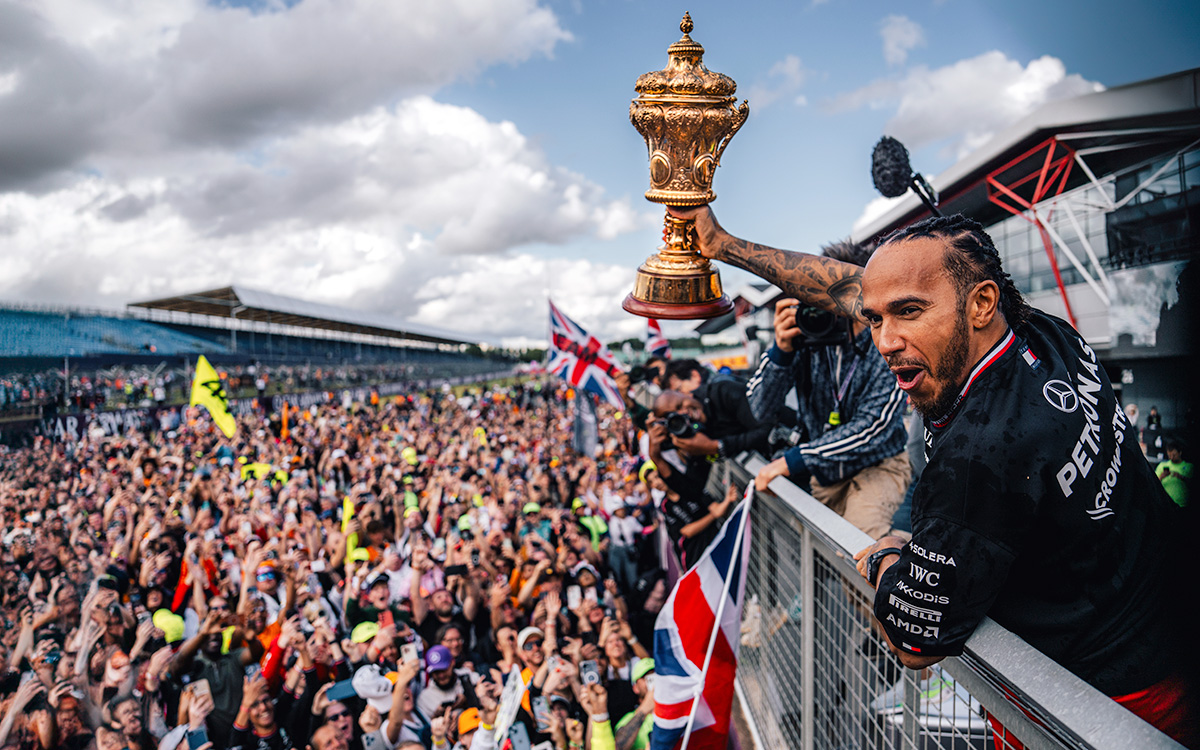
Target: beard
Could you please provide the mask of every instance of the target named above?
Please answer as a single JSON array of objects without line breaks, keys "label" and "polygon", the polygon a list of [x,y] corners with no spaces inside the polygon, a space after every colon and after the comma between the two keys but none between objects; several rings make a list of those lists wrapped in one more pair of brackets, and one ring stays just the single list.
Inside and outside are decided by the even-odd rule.
[{"label": "beard", "polygon": [[910,392],[909,396],[913,407],[924,418],[933,420],[944,417],[955,404],[968,363],[969,338],[967,319],[961,310],[955,323],[955,328],[947,347],[929,371],[930,379],[939,384],[928,398],[920,398]]}]

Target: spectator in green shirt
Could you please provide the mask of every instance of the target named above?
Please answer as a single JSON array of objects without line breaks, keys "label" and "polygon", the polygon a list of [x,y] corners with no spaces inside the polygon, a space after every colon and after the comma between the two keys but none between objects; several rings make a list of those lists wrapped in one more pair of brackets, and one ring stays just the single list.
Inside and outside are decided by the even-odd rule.
[{"label": "spectator in green shirt", "polygon": [[1175,503],[1181,507],[1187,507],[1189,491],[1193,473],[1193,464],[1183,458],[1182,444],[1178,440],[1170,439],[1165,442],[1166,459],[1158,464],[1155,470],[1167,493]]}]

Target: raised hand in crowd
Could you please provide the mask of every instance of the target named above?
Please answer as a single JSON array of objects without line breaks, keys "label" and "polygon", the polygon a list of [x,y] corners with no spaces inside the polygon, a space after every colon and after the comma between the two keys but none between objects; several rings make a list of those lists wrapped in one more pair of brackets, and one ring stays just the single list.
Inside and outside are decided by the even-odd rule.
[{"label": "raised hand in crowd", "polygon": [[[128,748],[161,740],[170,729],[206,727],[216,750],[253,744],[253,734],[296,747],[330,750],[314,732],[326,715],[341,710],[327,698],[332,685],[372,668],[395,679],[386,686],[363,682],[375,708],[356,697],[346,699],[364,735],[395,742],[432,742],[428,728],[449,746],[468,726],[489,735],[505,675],[491,666],[531,668],[544,693],[595,709],[595,690],[580,685],[577,662],[606,658],[593,639],[623,640],[639,654],[625,601],[630,594],[606,578],[605,533],[594,536],[578,522],[601,507],[594,493],[626,493],[630,461],[610,457],[606,468],[572,453],[561,390],[537,394],[497,394],[468,406],[438,394],[348,410],[337,404],[319,404],[291,414],[291,439],[247,416],[232,440],[208,431],[203,415],[179,426],[173,437],[136,435],[73,446],[77,463],[62,479],[61,539],[35,528],[17,539],[22,558],[57,560],[35,568],[0,562],[13,585],[0,604],[15,623],[10,663],[31,662],[52,706],[80,704],[86,732],[110,733],[87,718],[123,683],[138,685],[147,738],[128,738]],[[571,613],[562,606],[582,560],[600,582]],[[583,724],[555,716],[550,737],[559,746],[582,740]],[[61,630],[61,662],[41,629],[76,621]],[[40,714],[28,711],[11,726],[39,734]],[[609,445],[620,445],[618,424],[609,413],[604,422]],[[45,493],[20,489],[17,503],[44,502]],[[74,673],[85,697],[61,677]],[[460,707],[467,704],[479,713],[464,720]],[[516,648],[518,633],[537,647]],[[575,495],[585,498],[578,511],[569,506]],[[185,691],[205,682],[220,689]],[[240,677],[245,666],[262,676]]]}]

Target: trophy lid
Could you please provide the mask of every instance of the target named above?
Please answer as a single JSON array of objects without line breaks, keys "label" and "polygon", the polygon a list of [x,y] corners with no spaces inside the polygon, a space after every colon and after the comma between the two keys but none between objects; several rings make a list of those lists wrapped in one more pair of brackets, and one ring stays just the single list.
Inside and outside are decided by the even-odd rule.
[{"label": "trophy lid", "polygon": [[708,97],[725,99],[733,96],[736,91],[736,83],[729,76],[708,70],[703,63],[704,47],[690,37],[694,22],[686,11],[679,26],[684,35],[668,48],[669,61],[666,68],[639,76],[634,89],[644,97]]}]

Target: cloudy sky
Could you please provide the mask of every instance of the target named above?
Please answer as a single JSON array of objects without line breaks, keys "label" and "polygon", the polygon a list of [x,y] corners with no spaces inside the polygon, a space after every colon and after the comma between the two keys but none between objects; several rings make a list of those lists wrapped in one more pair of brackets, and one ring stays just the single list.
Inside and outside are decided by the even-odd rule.
[{"label": "cloudy sky", "polygon": [[[127,302],[237,283],[323,302],[385,312],[511,344],[545,337],[547,292],[569,314],[608,339],[641,333],[644,323],[619,309],[637,266],[658,244],[662,210],[642,199],[648,182],[645,147],[626,118],[636,76],[663,67],[683,9],[691,12],[708,67],[734,77],[751,106],[751,118],[727,150],[715,182],[718,215],[732,232],[800,250],[847,234],[875,197],[869,174],[871,147],[886,132],[907,143],[916,169],[933,176],[1042,103],[1200,65],[1193,37],[1200,15],[1194,2],[1166,0],[1145,7],[1113,2],[807,0],[765,3],[538,0],[0,0],[0,300],[119,307]],[[725,287],[735,289],[750,277],[724,268]]]}]

